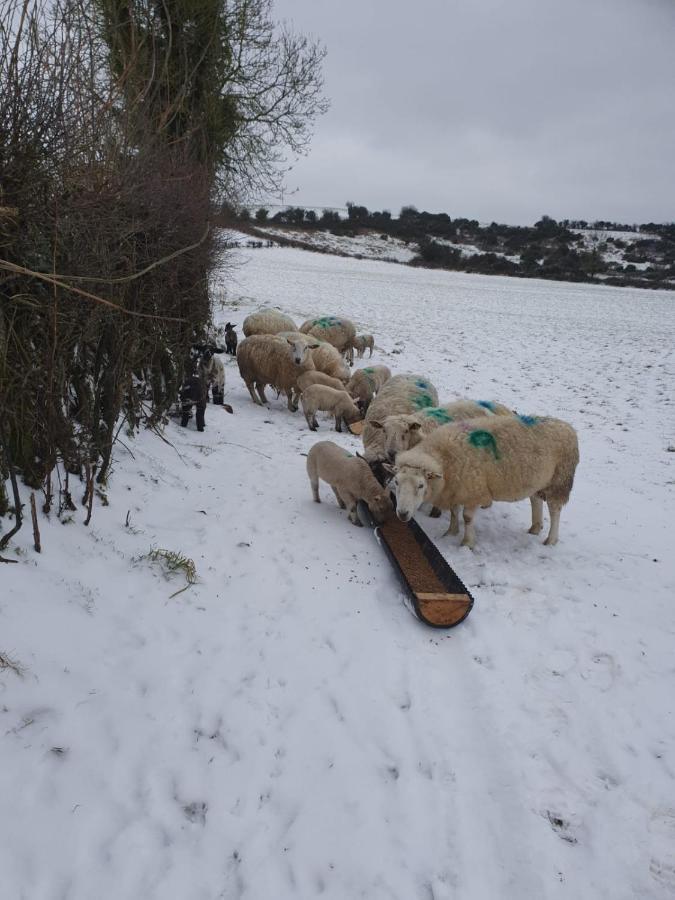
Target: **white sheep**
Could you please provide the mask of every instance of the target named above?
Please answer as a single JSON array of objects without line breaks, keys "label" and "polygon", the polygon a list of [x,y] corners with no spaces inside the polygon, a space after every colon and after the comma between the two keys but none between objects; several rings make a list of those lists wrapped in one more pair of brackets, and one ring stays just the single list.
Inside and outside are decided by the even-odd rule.
[{"label": "white sheep", "polygon": [[[502,404],[492,401],[476,401],[468,399],[460,399],[440,406],[426,408],[415,414],[399,414],[387,416],[381,424],[384,431],[384,447],[387,458],[392,461],[397,454],[415,446],[425,437],[440,426],[463,420],[499,415],[513,415],[512,411]],[[374,422],[372,426],[377,427],[380,423]]]},{"label": "white sheep", "polygon": [[475,546],[474,516],[477,508],[498,501],[513,502],[530,497],[532,509],[532,523],[529,533],[539,534],[543,526],[543,501],[547,502],[551,526],[544,544],[553,545],[558,541],[560,510],[569,498],[579,457],[577,436],[573,426],[555,418],[526,416],[499,417],[442,426],[413,448],[398,455],[394,468],[397,514],[402,521],[408,521],[425,500],[444,510],[463,505],[464,533],[462,546]]},{"label": "white sheep", "polygon": [[361,524],[357,516],[356,503],[361,499],[366,502],[375,520],[379,523],[383,523],[393,516],[393,510],[388,491],[381,486],[374,476],[368,464],[362,457],[354,456],[343,448],[330,441],[319,441],[312,446],[307,456],[307,471],[314,501],[319,503],[319,479],[323,480],[331,486],[340,508],[347,509],[350,521],[357,526]]},{"label": "white sheep", "polygon": [[365,417],[363,430],[364,456],[370,462],[374,463],[385,459],[383,422],[389,415],[415,413],[425,408],[438,406],[438,395],[436,389],[426,377],[413,374],[403,374],[394,376],[386,381],[369,407]]},{"label": "white sheep", "polygon": [[[297,411],[300,392],[297,386],[298,377],[308,371],[314,370],[311,347],[303,340],[293,340],[281,338],[275,335],[255,335],[245,339],[239,343],[237,351],[237,361],[240,373],[255,404],[262,405],[268,402],[263,389],[269,384],[278,391],[286,394],[289,411]],[[254,392],[254,386],[258,394],[258,398]]]},{"label": "white sheep", "polygon": [[245,318],[242,327],[243,332],[246,337],[261,334],[277,334],[284,331],[298,331],[295,322],[288,316],[276,309],[270,308],[267,308],[256,311]]},{"label": "white sheep", "polygon": [[209,386],[212,391],[213,404],[223,405],[224,401],[225,373],[224,365],[222,360],[214,354],[223,351],[215,350],[204,353],[201,358],[199,367],[200,373],[204,379],[207,387],[207,398]]},{"label": "white sheep", "polygon": [[374,338],[372,334],[360,334],[355,337],[353,341],[353,347],[357,352],[359,358],[363,357],[366,349],[369,349],[369,358],[372,357],[374,346]]},{"label": "white sheep", "polygon": [[312,335],[319,339],[327,342],[333,346],[341,353],[346,354],[349,362],[353,364],[353,342],[356,335],[355,325],[348,319],[325,315],[306,320],[300,327],[300,332]]},{"label": "white sheep", "polygon": [[335,430],[341,433],[343,421],[346,426],[362,418],[362,412],[360,408],[345,390],[338,390],[322,384],[309,385],[302,393],[301,398],[302,407],[310,430],[315,431],[318,427],[316,416],[317,411],[330,412],[335,418]]},{"label": "white sheep", "polygon": [[298,389],[302,392],[308,387],[313,384],[322,384],[334,388],[335,390],[344,391],[345,387],[343,382],[324,373],[317,370],[312,370],[305,373],[298,377],[297,382]]},{"label": "white sheep", "polygon": [[362,368],[355,371],[347,384],[347,390],[351,396],[362,401],[364,410],[366,412],[374,396],[380,391],[382,387],[391,377],[391,372],[388,367],[382,365]]},{"label": "white sheep", "polygon": [[319,342],[317,346],[312,349],[312,356],[314,363],[316,369],[346,384],[350,377],[350,371],[348,367],[337,349],[327,342]]}]

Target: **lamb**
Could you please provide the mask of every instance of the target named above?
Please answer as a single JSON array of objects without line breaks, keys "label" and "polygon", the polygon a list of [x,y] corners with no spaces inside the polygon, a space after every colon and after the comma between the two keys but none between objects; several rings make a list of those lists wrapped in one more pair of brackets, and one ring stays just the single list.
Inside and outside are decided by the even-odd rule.
[{"label": "lamb", "polygon": [[356,335],[356,329],[353,323],[348,319],[331,316],[321,316],[305,321],[300,327],[300,332],[312,335],[332,345],[341,353],[346,354],[350,365],[353,364],[353,342]]},{"label": "lamb", "polygon": [[301,394],[301,401],[304,413],[310,430],[315,431],[318,427],[316,416],[317,411],[329,412],[335,416],[335,431],[342,432],[342,422],[348,425],[362,418],[362,413],[360,408],[345,390],[339,390],[320,384],[315,384],[307,387]]},{"label": "lamb", "polygon": [[365,355],[365,349],[369,348],[369,358],[372,357],[374,346],[374,338],[372,334],[362,334],[356,336],[353,341],[353,348],[357,350],[358,357],[361,358]]},{"label": "lamb", "polygon": [[199,365],[200,373],[206,382],[207,388],[207,401],[208,399],[208,389],[211,388],[212,394],[212,399],[214,404],[223,405],[224,401],[225,371],[223,362],[214,354],[223,352],[224,351],[209,346],[202,354]]},{"label": "lamb", "polygon": [[391,378],[391,372],[389,368],[385,366],[374,366],[356,370],[353,374],[347,385],[347,390],[354,398],[362,401],[364,412],[367,410],[373,398],[387,381]]},{"label": "lamb", "polygon": [[363,430],[364,456],[371,464],[386,459],[384,435],[382,425],[387,416],[398,414],[410,414],[438,404],[438,395],[435,387],[425,377],[413,374],[395,375],[386,382],[370,405],[365,417]]},{"label": "lamb", "polygon": [[231,355],[236,356],[236,354],[238,339],[234,324],[227,322],[225,326],[225,336],[226,352]]},{"label": "lamb", "polygon": [[551,526],[544,544],[553,546],[558,540],[561,508],[569,499],[579,458],[577,434],[571,425],[555,418],[527,416],[500,417],[441,426],[412,449],[399,454],[394,468],[397,516],[406,523],[425,500],[444,510],[463,505],[464,533],[462,545],[474,548],[476,539],[473,521],[477,507],[488,505],[494,500],[512,502],[530,497],[532,510],[532,523],[529,533],[538,535],[543,527],[543,500],[547,502]]},{"label": "lamb", "polygon": [[298,389],[302,392],[308,387],[313,384],[322,384],[333,388],[339,391],[343,391],[345,387],[343,382],[324,373],[316,370],[309,371],[298,377],[297,382]]},{"label": "lamb", "polygon": [[275,334],[285,331],[297,331],[296,325],[290,317],[276,309],[266,308],[251,314],[245,318],[242,326],[245,337],[262,334]]},{"label": "lamb", "polygon": [[[245,382],[254,403],[262,405],[268,402],[263,389],[269,385],[286,394],[289,411],[297,411],[300,392],[297,386],[297,378],[305,372],[314,370],[311,347],[303,340],[284,339],[274,335],[254,335],[244,339],[239,345],[237,353],[237,361],[241,377]],[[258,398],[254,392],[254,386],[258,394]]]},{"label": "lamb", "polygon": [[181,410],[181,425],[186,428],[191,414],[192,406],[196,406],[196,423],[198,431],[203,431],[205,427],[205,411],[209,394],[209,387],[212,391],[213,403],[224,406],[228,412],[232,412],[232,408],[224,403],[224,396],[225,374],[223,363],[216,355],[225,351],[211,344],[197,344],[192,346],[190,353],[189,373],[184,380],[180,390]]},{"label": "lamb", "polygon": [[362,457],[353,455],[331,441],[319,441],[312,446],[307,456],[307,471],[314,501],[319,503],[319,479],[325,480],[331,487],[341,509],[347,508],[350,521],[355,525],[360,526],[356,508],[357,501],[362,498],[367,504],[375,520],[380,524],[393,517],[393,507],[387,491],[378,483],[368,464]]},{"label": "lamb", "polygon": [[[491,401],[475,401],[467,399],[461,399],[436,407],[430,407],[413,414],[400,414],[388,416],[380,425],[384,430],[385,454],[392,463],[396,454],[412,448],[438,427],[456,421],[493,416],[513,415],[512,411],[501,404]],[[379,423],[373,422],[374,427],[378,427]]]}]

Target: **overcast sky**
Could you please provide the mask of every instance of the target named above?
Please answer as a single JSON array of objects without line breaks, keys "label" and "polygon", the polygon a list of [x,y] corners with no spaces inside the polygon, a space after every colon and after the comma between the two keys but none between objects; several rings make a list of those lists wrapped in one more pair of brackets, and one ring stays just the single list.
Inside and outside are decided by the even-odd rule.
[{"label": "overcast sky", "polygon": [[298,205],[344,205],[347,200],[397,214],[402,204],[487,221],[531,224],[544,213],[555,217],[633,221],[675,221],[675,0],[303,0],[275,0],[275,15],[326,44],[325,87],[333,106],[318,122],[309,155],[290,173],[285,201]]}]

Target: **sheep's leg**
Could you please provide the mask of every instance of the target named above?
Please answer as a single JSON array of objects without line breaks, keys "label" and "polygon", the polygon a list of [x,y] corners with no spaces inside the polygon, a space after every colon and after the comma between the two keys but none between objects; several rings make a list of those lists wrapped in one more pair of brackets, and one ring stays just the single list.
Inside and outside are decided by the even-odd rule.
[{"label": "sheep's leg", "polygon": [[532,519],[532,523],[528,533],[531,534],[538,534],[542,531],[543,525],[543,500],[536,495],[530,496]]},{"label": "sheep's leg", "polygon": [[336,432],[342,432],[342,418],[341,414],[336,414],[335,419],[335,428]]},{"label": "sheep's leg", "polygon": [[213,403],[217,405],[223,405],[224,399],[224,392],[222,388],[217,385],[213,385],[212,391],[213,399]]},{"label": "sheep's leg", "polygon": [[371,344],[369,347],[369,358],[372,358],[373,351],[373,347]]},{"label": "sheep's leg", "polygon": [[191,413],[192,402],[182,402],[182,408],[181,427],[187,427],[187,426]]},{"label": "sheep's leg", "polygon": [[303,412],[308,425],[309,429],[313,431],[316,430],[316,421],[314,417],[312,412],[303,404]]},{"label": "sheep's leg", "polygon": [[289,403],[289,407],[290,411],[294,412],[298,410],[299,404],[301,397],[301,392],[296,388],[291,388],[288,395]]},{"label": "sheep's leg", "polygon": [[254,382],[246,382],[246,385],[249,391],[252,401],[257,405],[263,405],[259,399],[254,391]]},{"label": "sheep's leg", "polygon": [[205,416],[206,402],[201,402],[196,404],[196,423],[198,432],[203,432],[205,427]]},{"label": "sheep's leg", "polygon": [[260,400],[260,405],[266,405],[268,401],[265,395],[265,381],[255,381],[255,387],[259,396]]},{"label": "sheep's leg", "polygon": [[429,515],[432,518],[437,518],[441,517],[441,511],[438,507],[432,506]]},{"label": "sheep's leg", "polygon": [[557,502],[548,500],[547,503],[550,520],[550,527],[548,535],[544,542],[545,545],[551,546],[557,544],[559,536],[559,522],[562,505]]},{"label": "sheep's leg", "polygon": [[341,509],[345,509],[346,505],[344,501],[337,490],[333,485],[332,489],[335,495],[338,505]]},{"label": "sheep's leg", "polygon": [[317,476],[313,473],[309,475],[313,499],[316,503],[320,503],[319,488],[319,480]]},{"label": "sheep's leg", "polygon": [[460,546],[467,546],[472,549],[475,545],[475,531],[473,521],[477,507],[468,508],[465,506],[463,511],[464,529],[464,536]]},{"label": "sheep's leg", "polygon": [[455,506],[450,508],[450,523],[448,529],[443,536],[450,535],[457,535],[459,532],[459,506]]}]

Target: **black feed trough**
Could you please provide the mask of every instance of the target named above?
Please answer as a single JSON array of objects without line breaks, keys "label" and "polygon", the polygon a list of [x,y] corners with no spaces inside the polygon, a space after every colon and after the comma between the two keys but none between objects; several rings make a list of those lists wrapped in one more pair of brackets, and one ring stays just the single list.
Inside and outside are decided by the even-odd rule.
[{"label": "black feed trough", "polygon": [[382,525],[376,525],[366,503],[360,500],[357,507],[360,520],[366,526],[372,528],[397,574],[416,616],[427,625],[439,628],[450,628],[460,623],[469,615],[474,603],[473,597],[431,540],[415,520],[405,523],[396,518]]}]

